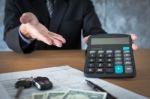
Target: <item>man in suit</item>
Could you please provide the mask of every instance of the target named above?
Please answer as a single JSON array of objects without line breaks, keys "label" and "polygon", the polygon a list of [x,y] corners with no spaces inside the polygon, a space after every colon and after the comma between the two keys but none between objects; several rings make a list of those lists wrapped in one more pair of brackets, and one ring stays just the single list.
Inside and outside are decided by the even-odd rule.
[{"label": "man in suit", "polygon": [[[93,6],[91,1],[89,0],[6,0],[5,13],[4,26],[5,24],[4,39],[8,46],[12,49],[17,52],[29,53],[35,50],[52,49],[80,49],[81,47],[81,30],[83,30],[84,41],[86,42],[87,41],[89,36],[92,35],[106,33],[101,27],[100,21],[99,20],[96,14]],[[132,35],[133,40],[136,39],[136,35]],[[134,49],[136,49],[136,45],[134,45]]]}]

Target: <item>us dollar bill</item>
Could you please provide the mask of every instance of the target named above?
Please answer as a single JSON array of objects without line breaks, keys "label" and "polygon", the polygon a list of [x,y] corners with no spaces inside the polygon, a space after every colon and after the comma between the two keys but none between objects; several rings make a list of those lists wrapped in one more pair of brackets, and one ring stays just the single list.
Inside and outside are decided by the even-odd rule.
[{"label": "us dollar bill", "polygon": [[71,89],[67,91],[52,91],[40,93],[36,93],[32,94],[32,99],[106,99],[106,95],[108,95],[104,92],[98,92],[83,90],[79,90]]},{"label": "us dollar bill", "polygon": [[43,92],[44,93],[33,93],[32,95],[32,99],[46,99],[47,97],[47,93]]},{"label": "us dollar bill", "polygon": [[52,92],[48,92],[47,94],[47,98],[45,99],[62,99],[64,95],[66,92],[64,91],[54,91]]},{"label": "us dollar bill", "polygon": [[64,95],[66,92],[67,91],[48,91],[50,92],[37,93],[32,94],[32,99],[62,99]]},{"label": "us dollar bill", "polygon": [[72,89],[70,90],[64,95],[62,99],[106,99],[106,95],[108,95],[104,92],[98,92],[83,90],[76,90]]}]

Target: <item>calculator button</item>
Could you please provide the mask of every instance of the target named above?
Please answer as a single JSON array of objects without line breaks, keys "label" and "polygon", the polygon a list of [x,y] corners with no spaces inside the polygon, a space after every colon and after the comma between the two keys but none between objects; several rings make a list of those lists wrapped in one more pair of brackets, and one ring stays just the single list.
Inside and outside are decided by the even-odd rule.
[{"label": "calculator button", "polygon": [[119,58],[115,58],[115,61],[122,61],[122,58],[118,57]]},{"label": "calculator button", "polygon": [[122,65],[124,63],[121,61],[117,61],[116,60],[115,65]]},{"label": "calculator button", "polygon": [[113,56],[113,54],[107,54],[106,57],[108,58],[112,58]]},{"label": "calculator button", "polygon": [[95,67],[95,64],[94,63],[90,63],[89,62],[88,67],[91,68]]},{"label": "calculator button", "polygon": [[112,54],[114,52],[112,50],[108,50],[107,49],[106,54]]},{"label": "calculator button", "polygon": [[104,54],[98,54],[97,57],[102,58],[104,57]]},{"label": "calculator button", "polygon": [[124,57],[124,61],[131,61],[131,58],[130,57],[126,57],[125,59]]},{"label": "calculator button", "polygon": [[88,68],[87,71],[89,73],[94,73],[94,68]]},{"label": "calculator button", "polygon": [[115,57],[122,57],[122,54],[115,54]]},{"label": "calculator button", "polygon": [[113,73],[114,72],[114,68],[106,68],[105,71],[107,73]]},{"label": "calculator button", "polygon": [[94,58],[90,58],[89,61],[91,63],[95,62],[95,59]]},{"label": "calculator button", "polygon": [[115,54],[121,54],[121,50],[115,50]]},{"label": "calculator button", "polygon": [[89,51],[89,57],[93,58],[94,56],[95,58],[96,52],[96,51]]},{"label": "calculator button", "polygon": [[132,55],[130,54],[124,54],[124,57],[130,57]]},{"label": "calculator button", "polygon": [[133,66],[125,66],[125,73],[129,74],[132,73],[133,73]]},{"label": "calculator button", "polygon": [[95,56],[95,54],[90,54],[89,57],[94,58]]},{"label": "calculator button", "polygon": [[132,65],[132,62],[131,61],[127,61],[123,63],[126,65]]},{"label": "calculator button", "polygon": [[94,50],[89,51],[90,54],[96,53],[96,51]]},{"label": "calculator button", "polygon": [[108,63],[107,62],[106,67],[114,67],[112,63]]},{"label": "calculator button", "polygon": [[104,62],[104,59],[100,58],[99,59],[98,57],[97,62],[102,63]]},{"label": "calculator button", "polygon": [[95,64],[98,66],[95,67],[99,68],[104,67],[104,63],[99,63]]},{"label": "calculator button", "polygon": [[130,54],[130,50],[126,50],[128,51],[123,51],[124,54]]},{"label": "calculator button", "polygon": [[102,68],[97,68],[96,71],[96,73],[103,73],[104,71],[104,69]]},{"label": "calculator button", "polygon": [[123,47],[123,51],[131,50],[130,49],[130,47]]},{"label": "calculator button", "polygon": [[123,74],[123,66],[121,65],[116,65],[115,68],[115,73],[118,74]]},{"label": "calculator button", "polygon": [[102,54],[106,51],[102,50],[98,50],[97,54],[98,52],[98,54]]},{"label": "calculator button", "polygon": [[113,59],[109,59],[111,58],[107,59],[106,58],[106,62],[113,62]]}]

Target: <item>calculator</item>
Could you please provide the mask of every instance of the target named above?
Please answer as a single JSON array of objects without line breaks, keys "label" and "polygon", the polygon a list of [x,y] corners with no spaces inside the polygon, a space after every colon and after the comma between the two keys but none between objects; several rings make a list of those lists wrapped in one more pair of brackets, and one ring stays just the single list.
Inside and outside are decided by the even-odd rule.
[{"label": "calculator", "polygon": [[86,56],[84,70],[84,74],[86,77],[105,78],[120,78],[135,77],[136,73],[134,57],[132,47],[132,41],[130,35],[124,34],[98,34],[100,35],[96,35],[90,36],[88,43],[88,46],[86,52]]}]

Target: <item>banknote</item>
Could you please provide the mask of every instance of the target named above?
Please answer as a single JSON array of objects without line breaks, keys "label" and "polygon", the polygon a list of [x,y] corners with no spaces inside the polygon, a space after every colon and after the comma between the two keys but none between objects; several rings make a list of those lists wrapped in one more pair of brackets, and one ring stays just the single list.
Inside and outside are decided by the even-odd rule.
[{"label": "banknote", "polygon": [[33,93],[32,95],[32,99],[46,99],[47,97],[47,93],[43,92],[44,93]]},{"label": "banknote", "polygon": [[32,95],[32,99],[106,99],[106,96],[107,94],[103,92],[97,92],[84,90],[80,90],[76,89],[77,90],[73,89],[69,89],[68,91],[52,91],[40,93],[35,93]]},{"label": "banknote", "polygon": [[76,90],[72,89],[70,90],[66,93],[65,94],[62,99],[106,99],[106,95],[108,95],[104,92],[98,92],[83,90]]},{"label": "banknote", "polygon": [[62,99],[62,98],[66,92],[64,91],[54,91],[52,92],[48,92],[47,94],[47,98],[45,99]]}]

